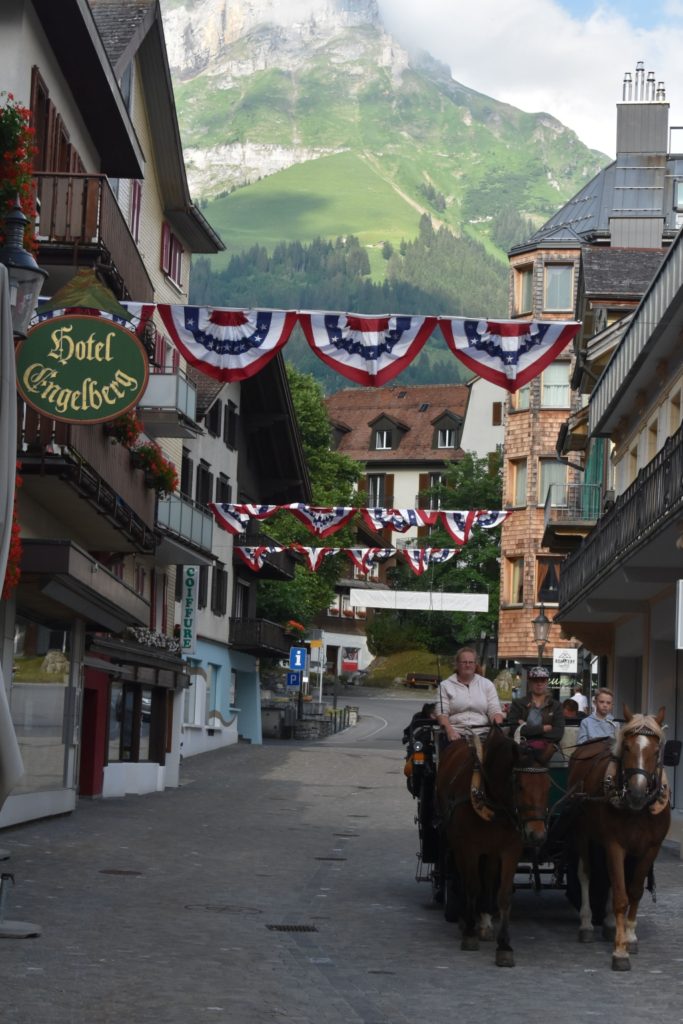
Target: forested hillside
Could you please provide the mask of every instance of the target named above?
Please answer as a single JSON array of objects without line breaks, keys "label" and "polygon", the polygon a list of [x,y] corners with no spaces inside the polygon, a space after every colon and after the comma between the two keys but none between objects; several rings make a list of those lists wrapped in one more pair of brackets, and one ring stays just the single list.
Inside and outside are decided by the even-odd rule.
[{"label": "forested hillside", "polygon": [[[381,285],[372,281],[367,251],[354,236],[332,241],[318,239],[306,246],[298,242],[277,244],[271,256],[264,246],[256,246],[232,258],[225,270],[213,271],[208,260],[200,259],[194,263],[190,299],[192,303],[227,306],[350,311],[369,314],[387,313],[465,315],[505,316],[507,269],[471,238],[456,238],[446,227],[435,231],[428,216],[421,217],[418,239],[402,242],[396,250],[386,246],[387,278]],[[401,375],[402,384],[457,382],[462,379],[463,366],[454,359],[436,332],[417,359]],[[314,374],[329,392],[349,384],[312,354],[304,339],[298,333],[287,345],[284,357],[299,369]]]}]

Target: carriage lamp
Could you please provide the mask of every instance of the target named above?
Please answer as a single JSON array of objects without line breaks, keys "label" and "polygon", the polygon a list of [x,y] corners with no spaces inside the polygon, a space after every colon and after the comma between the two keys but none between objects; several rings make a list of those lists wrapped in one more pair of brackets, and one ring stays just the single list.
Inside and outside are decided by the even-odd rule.
[{"label": "carriage lamp", "polygon": [[43,283],[49,273],[40,268],[34,258],[23,246],[24,229],[29,222],[22,210],[18,196],[15,204],[5,218],[5,243],[0,249],[0,262],[6,266],[8,271],[10,299],[10,309],[14,338],[25,338],[30,320],[34,314]]},{"label": "carriage lamp", "polygon": [[534,636],[538,652],[538,664],[542,664],[543,652],[547,642],[551,625],[551,621],[545,614],[543,602],[541,603],[540,612],[532,621]]}]

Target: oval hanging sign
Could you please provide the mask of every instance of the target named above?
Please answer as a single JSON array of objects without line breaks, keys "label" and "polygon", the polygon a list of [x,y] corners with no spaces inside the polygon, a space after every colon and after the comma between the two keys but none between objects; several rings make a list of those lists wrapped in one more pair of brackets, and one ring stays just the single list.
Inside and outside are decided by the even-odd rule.
[{"label": "oval hanging sign", "polygon": [[17,388],[23,399],[41,414],[66,423],[97,423],[116,418],[137,404],[147,385],[149,370],[148,357],[140,341],[133,333],[109,320],[89,315],[57,317],[37,325],[17,347],[16,356]]}]

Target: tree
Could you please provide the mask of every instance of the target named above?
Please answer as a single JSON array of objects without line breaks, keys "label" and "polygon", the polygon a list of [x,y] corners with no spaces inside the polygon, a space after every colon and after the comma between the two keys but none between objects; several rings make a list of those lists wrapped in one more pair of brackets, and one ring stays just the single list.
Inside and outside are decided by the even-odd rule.
[{"label": "tree", "polygon": [[[451,653],[458,647],[479,637],[482,631],[493,633],[497,622],[499,602],[499,577],[500,531],[479,529],[475,527],[468,541],[450,561],[441,565],[432,565],[423,576],[416,576],[405,563],[397,563],[391,582],[396,589],[459,593],[489,593],[489,611],[485,613],[451,612],[419,612],[377,613],[374,623],[368,625],[368,637],[373,653],[384,654],[410,645],[425,648],[436,653]],[[440,507],[450,510],[485,509],[500,509],[502,493],[500,452],[493,454],[489,459],[476,457],[473,453],[466,453],[461,462],[448,464],[444,471],[444,482],[438,489],[421,495],[425,503],[431,497],[439,499]],[[433,530],[429,538],[429,547],[454,547],[453,539],[439,526]],[[400,636],[409,641],[396,648]]]},{"label": "tree", "polygon": [[[303,374],[288,364],[287,373],[304,452],[312,484],[313,504],[324,506],[347,506],[358,503],[353,488],[361,473],[361,465],[330,449],[331,431],[321,386],[311,375]],[[315,574],[303,565],[298,565],[292,582],[263,581],[258,587],[257,615],[279,622],[295,619],[306,625],[332,603],[334,585],[344,569],[346,556],[327,558]],[[284,513],[269,521],[267,533],[282,545],[298,542],[306,546],[321,546],[305,527],[290,514]],[[346,530],[335,534],[334,546],[342,546],[351,544],[350,533]]]}]

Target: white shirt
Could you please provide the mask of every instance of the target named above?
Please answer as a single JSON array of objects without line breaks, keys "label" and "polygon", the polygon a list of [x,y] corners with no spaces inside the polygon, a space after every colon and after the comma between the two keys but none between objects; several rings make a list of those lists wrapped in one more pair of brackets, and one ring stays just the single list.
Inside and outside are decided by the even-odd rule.
[{"label": "white shirt", "polygon": [[490,725],[494,715],[502,715],[502,710],[496,689],[492,682],[476,673],[468,684],[460,683],[456,672],[440,684],[436,704],[436,715],[446,714],[454,728]]},{"label": "white shirt", "polygon": [[588,704],[588,700],[586,695],[578,691],[572,694],[572,699],[577,703],[579,712],[583,713],[587,712]]}]

